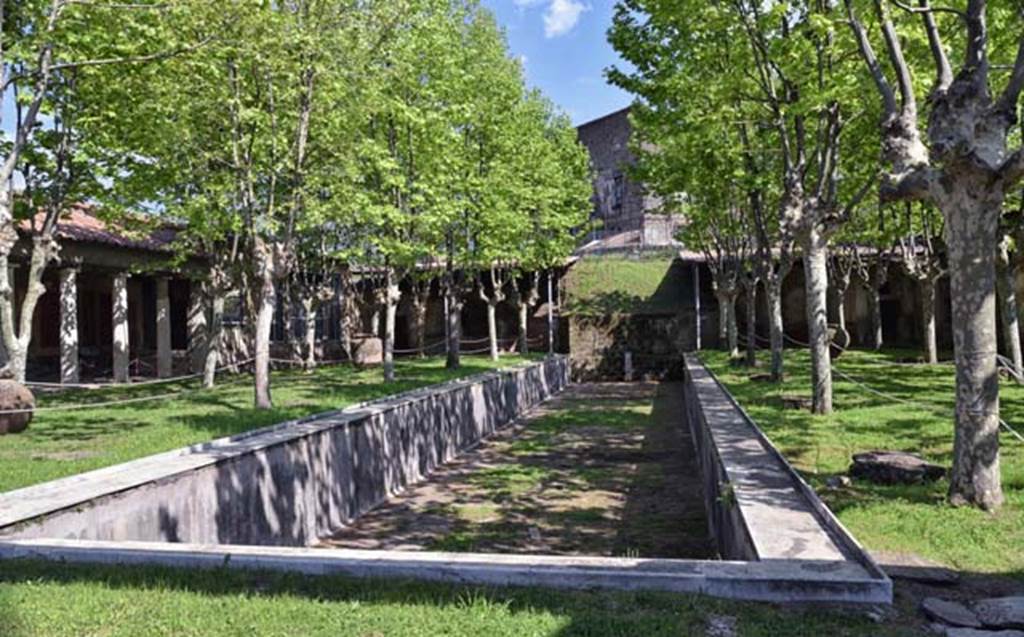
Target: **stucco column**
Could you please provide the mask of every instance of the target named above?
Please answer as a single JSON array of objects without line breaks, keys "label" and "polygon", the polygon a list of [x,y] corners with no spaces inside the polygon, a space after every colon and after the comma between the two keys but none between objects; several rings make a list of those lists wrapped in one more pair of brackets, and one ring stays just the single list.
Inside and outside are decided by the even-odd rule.
[{"label": "stucco column", "polygon": [[194,280],[190,281],[190,292],[187,321],[188,343],[188,349],[190,356],[190,368],[192,373],[198,373],[203,371],[206,358],[206,344],[208,337],[208,325],[204,302],[205,298],[203,286],[199,281]]},{"label": "stucco column", "polygon": [[80,379],[79,346],[79,340],[77,314],[77,267],[67,267],[60,270],[59,276],[60,338],[60,383],[78,383]]},{"label": "stucco column", "polygon": [[171,327],[170,315],[169,282],[166,277],[158,277],[156,281],[156,319],[157,341],[157,375],[161,378],[167,378],[171,376],[172,370]]},{"label": "stucco column", "polygon": [[127,272],[118,272],[113,276],[112,289],[112,309],[113,381],[119,383],[129,382],[129,342]]}]

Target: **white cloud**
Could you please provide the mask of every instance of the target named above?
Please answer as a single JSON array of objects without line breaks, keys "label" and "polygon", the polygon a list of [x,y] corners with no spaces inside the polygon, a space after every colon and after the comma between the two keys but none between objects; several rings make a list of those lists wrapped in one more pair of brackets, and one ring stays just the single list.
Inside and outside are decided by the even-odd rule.
[{"label": "white cloud", "polygon": [[[551,0],[549,5],[544,15],[545,37],[552,38],[566,34],[576,26],[582,13],[591,7],[575,0]],[[516,2],[532,2],[535,0],[516,0]]]},{"label": "white cloud", "polygon": [[543,16],[546,38],[553,38],[566,34],[574,28],[578,22],[582,13],[589,10],[590,6],[578,0],[513,0],[514,5],[521,10],[525,10],[547,5]]}]

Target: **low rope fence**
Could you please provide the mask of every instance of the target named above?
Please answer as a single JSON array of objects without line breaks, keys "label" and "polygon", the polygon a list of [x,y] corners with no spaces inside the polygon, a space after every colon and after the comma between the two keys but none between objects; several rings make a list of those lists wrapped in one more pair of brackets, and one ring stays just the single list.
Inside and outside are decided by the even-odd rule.
[{"label": "low rope fence", "polygon": [[[894,403],[911,406],[944,418],[955,418],[955,411],[951,411],[946,407],[932,403],[911,400],[892,395],[874,388],[846,372],[837,368],[834,362],[831,367],[832,372],[849,382],[871,393]],[[1020,442],[1024,444],[1024,436],[1000,416],[999,421],[1001,427],[1009,434]],[[795,339],[787,334],[783,334],[784,340],[801,348],[809,348],[811,344]],[[887,363],[899,365],[906,365],[906,363],[898,363],[887,361],[876,361],[883,365]],[[844,352],[849,350],[837,345],[833,345]],[[997,354],[997,358],[1006,358]],[[761,338],[755,334],[755,339]],[[909,363],[916,366],[918,363]],[[764,340],[770,342],[769,338]],[[755,348],[759,347],[755,343]]]},{"label": "low rope fence", "polygon": [[[0,416],[30,413],[41,413],[62,412],[103,408],[173,399],[213,389],[233,386],[249,379],[241,377],[243,369],[255,363],[255,356],[223,365],[214,370],[215,376],[228,372],[237,377],[210,387],[203,386],[144,396],[122,398],[114,400],[86,402],[66,405],[41,406],[32,408],[0,410]],[[132,389],[186,382],[205,377],[204,371],[172,377],[140,380],[127,383],[101,382],[89,383],[55,383],[32,381],[24,383],[28,387],[55,390],[77,390]],[[273,365],[283,365],[291,367],[307,367],[309,363],[303,359],[272,357],[268,361]],[[479,343],[481,339],[460,340],[460,353],[470,355],[490,352],[490,346],[469,350],[461,349],[462,343]],[[318,359],[314,362],[316,367],[353,363],[350,358],[333,359]],[[440,341],[420,349],[392,350],[396,354],[417,354],[430,348],[445,345],[445,341]],[[543,336],[527,339],[527,343],[543,341]],[[498,339],[506,343],[517,343],[518,338]],[[489,337],[484,337],[482,341],[490,341]]]}]

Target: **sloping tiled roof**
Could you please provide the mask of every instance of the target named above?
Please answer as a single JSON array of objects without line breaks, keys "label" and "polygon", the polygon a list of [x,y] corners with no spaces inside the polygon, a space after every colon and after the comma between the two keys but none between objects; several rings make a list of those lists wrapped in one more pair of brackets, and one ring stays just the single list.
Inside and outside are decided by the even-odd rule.
[{"label": "sloping tiled roof", "polygon": [[[120,248],[164,252],[170,251],[169,244],[176,238],[177,231],[174,227],[151,220],[141,215],[135,215],[132,225],[137,225],[138,228],[110,224],[97,217],[92,206],[85,204],[75,204],[69,210],[62,214],[56,229],[57,239],[107,245]],[[21,229],[28,231],[29,221],[24,221]],[[41,222],[43,213],[37,215],[37,221]]]}]

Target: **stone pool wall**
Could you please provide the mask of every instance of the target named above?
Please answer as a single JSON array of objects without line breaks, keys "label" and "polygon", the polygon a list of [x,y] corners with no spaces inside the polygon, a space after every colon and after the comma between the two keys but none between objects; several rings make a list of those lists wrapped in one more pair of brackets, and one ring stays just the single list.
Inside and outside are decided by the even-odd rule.
[{"label": "stone pool wall", "polygon": [[304,546],[336,531],[388,497],[425,478],[431,472],[567,385],[570,369],[565,356],[551,356],[542,361],[401,394],[389,398],[130,462],[0,495],[0,539],[59,538],[116,541],[163,541],[205,544]]},{"label": "stone pool wall", "polygon": [[882,586],[891,586],[884,574],[740,406],[695,355],[687,354],[685,358],[686,377],[684,385],[687,422],[694,437],[703,476],[710,529],[723,559],[749,561],[783,560],[858,565],[869,579],[877,580]]}]

